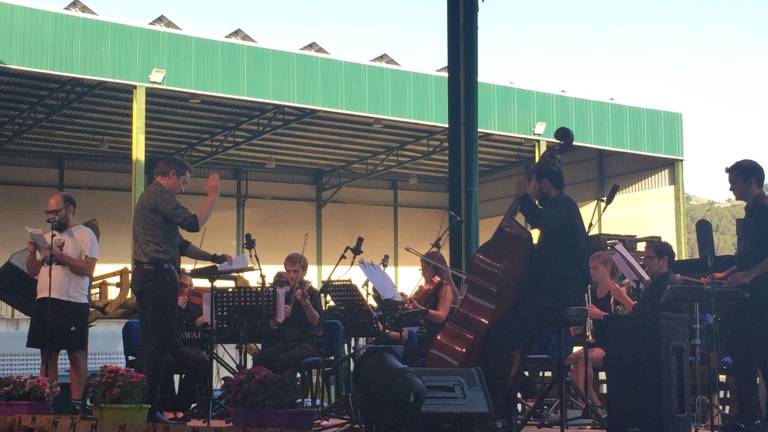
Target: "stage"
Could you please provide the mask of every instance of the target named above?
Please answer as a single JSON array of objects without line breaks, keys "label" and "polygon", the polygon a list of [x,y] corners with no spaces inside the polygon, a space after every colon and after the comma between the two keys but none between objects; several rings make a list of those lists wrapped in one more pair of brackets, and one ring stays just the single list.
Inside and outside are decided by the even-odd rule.
[{"label": "stage", "polygon": [[[247,429],[237,428],[220,420],[214,420],[212,426],[208,427],[201,421],[196,420],[184,425],[169,426],[156,424],[132,424],[98,421],[94,419],[81,419],[76,416],[37,416],[23,415],[25,416],[5,417],[0,416],[0,432],[98,432],[223,432],[229,430],[236,431],[247,430],[277,432],[295,432],[291,430],[278,428],[260,429]],[[333,421],[317,424],[315,430],[321,430],[332,432],[342,430],[345,426],[338,421]],[[557,428],[538,428],[534,425],[523,428],[524,432],[538,431],[543,432],[553,432],[560,430]],[[594,429],[582,427],[570,426],[570,430],[589,430],[600,431],[603,429]],[[348,431],[360,431],[364,429],[355,427],[350,429],[343,429]],[[340,427],[333,427],[336,423]]]}]

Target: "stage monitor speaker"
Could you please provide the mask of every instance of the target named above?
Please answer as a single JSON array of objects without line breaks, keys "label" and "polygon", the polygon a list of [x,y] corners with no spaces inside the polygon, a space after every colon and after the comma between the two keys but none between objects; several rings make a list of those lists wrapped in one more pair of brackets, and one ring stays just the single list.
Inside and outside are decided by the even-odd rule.
[{"label": "stage monitor speaker", "polygon": [[608,387],[608,432],[689,432],[691,428],[689,373],[689,318],[684,315],[665,313],[647,313],[624,316],[611,316],[601,322],[599,328],[606,352],[605,364]]},{"label": "stage monitor speaker", "polygon": [[481,429],[487,421],[491,413],[490,399],[484,377],[479,368],[410,368],[423,383],[426,390],[426,394],[417,423],[417,430],[466,430]]},{"label": "stage monitor speaker", "polygon": [[0,267],[0,300],[6,303],[15,309],[28,316],[33,315],[37,293],[37,280],[27,274],[22,267],[26,265],[24,261],[27,254],[26,249],[13,254],[9,260]]}]

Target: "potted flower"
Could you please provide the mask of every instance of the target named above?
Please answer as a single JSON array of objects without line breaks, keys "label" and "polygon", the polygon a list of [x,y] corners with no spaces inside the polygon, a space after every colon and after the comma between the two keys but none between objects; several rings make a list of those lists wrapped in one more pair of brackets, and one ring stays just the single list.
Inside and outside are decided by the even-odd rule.
[{"label": "potted flower", "polygon": [[54,397],[59,394],[60,389],[56,382],[40,376],[8,376],[0,378],[0,416],[7,416],[28,414],[33,415],[41,415],[50,413],[51,402]]},{"label": "potted flower", "polygon": [[229,408],[233,425],[237,427],[258,428],[279,428],[310,431],[316,413],[315,409],[298,408],[302,394],[300,386],[296,381],[274,373],[264,367],[256,367],[236,373],[234,377],[225,380],[222,388],[225,403]]},{"label": "potted flower", "polygon": [[111,365],[105,365],[97,372],[88,377],[89,397],[94,407],[94,414],[98,419],[103,420],[127,423],[138,423],[145,422],[150,406],[143,403],[146,386],[146,381],[144,375],[127,368]]}]

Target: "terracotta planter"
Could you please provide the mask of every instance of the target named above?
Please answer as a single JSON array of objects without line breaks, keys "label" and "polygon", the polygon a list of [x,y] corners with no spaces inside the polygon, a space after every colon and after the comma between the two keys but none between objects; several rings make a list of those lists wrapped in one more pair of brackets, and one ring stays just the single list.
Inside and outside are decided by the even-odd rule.
[{"label": "terracotta planter", "polygon": [[230,409],[232,423],[235,427],[254,428],[281,428],[293,430],[310,431],[312,427],[317,410],[308,408],[275,410],[273,409]]},{"label": "terracotta planter", "polygon": [[2,401],[0,404],[0,416],[29,415],[45,415],[50,414],[51,408],[50,402],[28,401]]},{"label": "terracotta planter", "polygon": [[98,420],[121,423],[145,423],[150,406],[147,404],[100,404],[93,407],[94,415]]}]

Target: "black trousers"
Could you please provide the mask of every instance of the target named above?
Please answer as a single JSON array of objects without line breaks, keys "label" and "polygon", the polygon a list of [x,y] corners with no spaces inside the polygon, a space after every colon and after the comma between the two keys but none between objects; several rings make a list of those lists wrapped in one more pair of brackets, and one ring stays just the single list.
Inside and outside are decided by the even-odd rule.
[{"label": "black trousers", "polygon": [[758,394],[756,381],[758,368],[765,373],[768,362],[768,300],[759,299],[754,296],[743,301],[736,309],[738,313],[733,315],[734,333],[730,345],[734,360],[733,371],[736,386],[737,416],[740,421],[749,424],[759,418]]},{"label": "black trousers", "polygon": [[321,351],[318,343],[306,342],[292,342],[280,341],[276,345],[264,349],[254,356],[253,360],[254,366],[261,366],[271,370],[276,373],[281,373],[285,371],[296,370],[301,362],[308,357],[321,355]]},{"label": "black trousers", "polygon": [[139,362],[146,377],[148,386],[145,400],[152,406],[151,410],[159,410],[160,388],[167,371],[167,361],[170,356],[177,325],[177,298],[178,294],[177,275],[172,269],[148,269],[137,266],[133,271],[132,286],[139,308],[141,335],[141,343],[138,354]]},{"label": "black trousers", "polygon": [[[189,410],[192,405],[199,402],[204,393],[206,383],[209,378],[209,367],[208,356],[200,349],[189,346],[175,346],[166,360],[166,374],[161,387],[161,404],[163,411],[185,412]],[[175,391],[173,377],[176,373],[181,375],[178,392]]]},{"label": "black trousers", "polygon": [[491,326],[486,334],[480,359],[480,366],[483,371],[493,406],[495,418],[510,417],[513,413],[515,399],[514,392],[510,387],[514,353],[517,349],[521,351],[521,359],[528,352],[535,339],[543,330],[545,303],[540,299],[533,297],[528,297],[517,304]]}]

